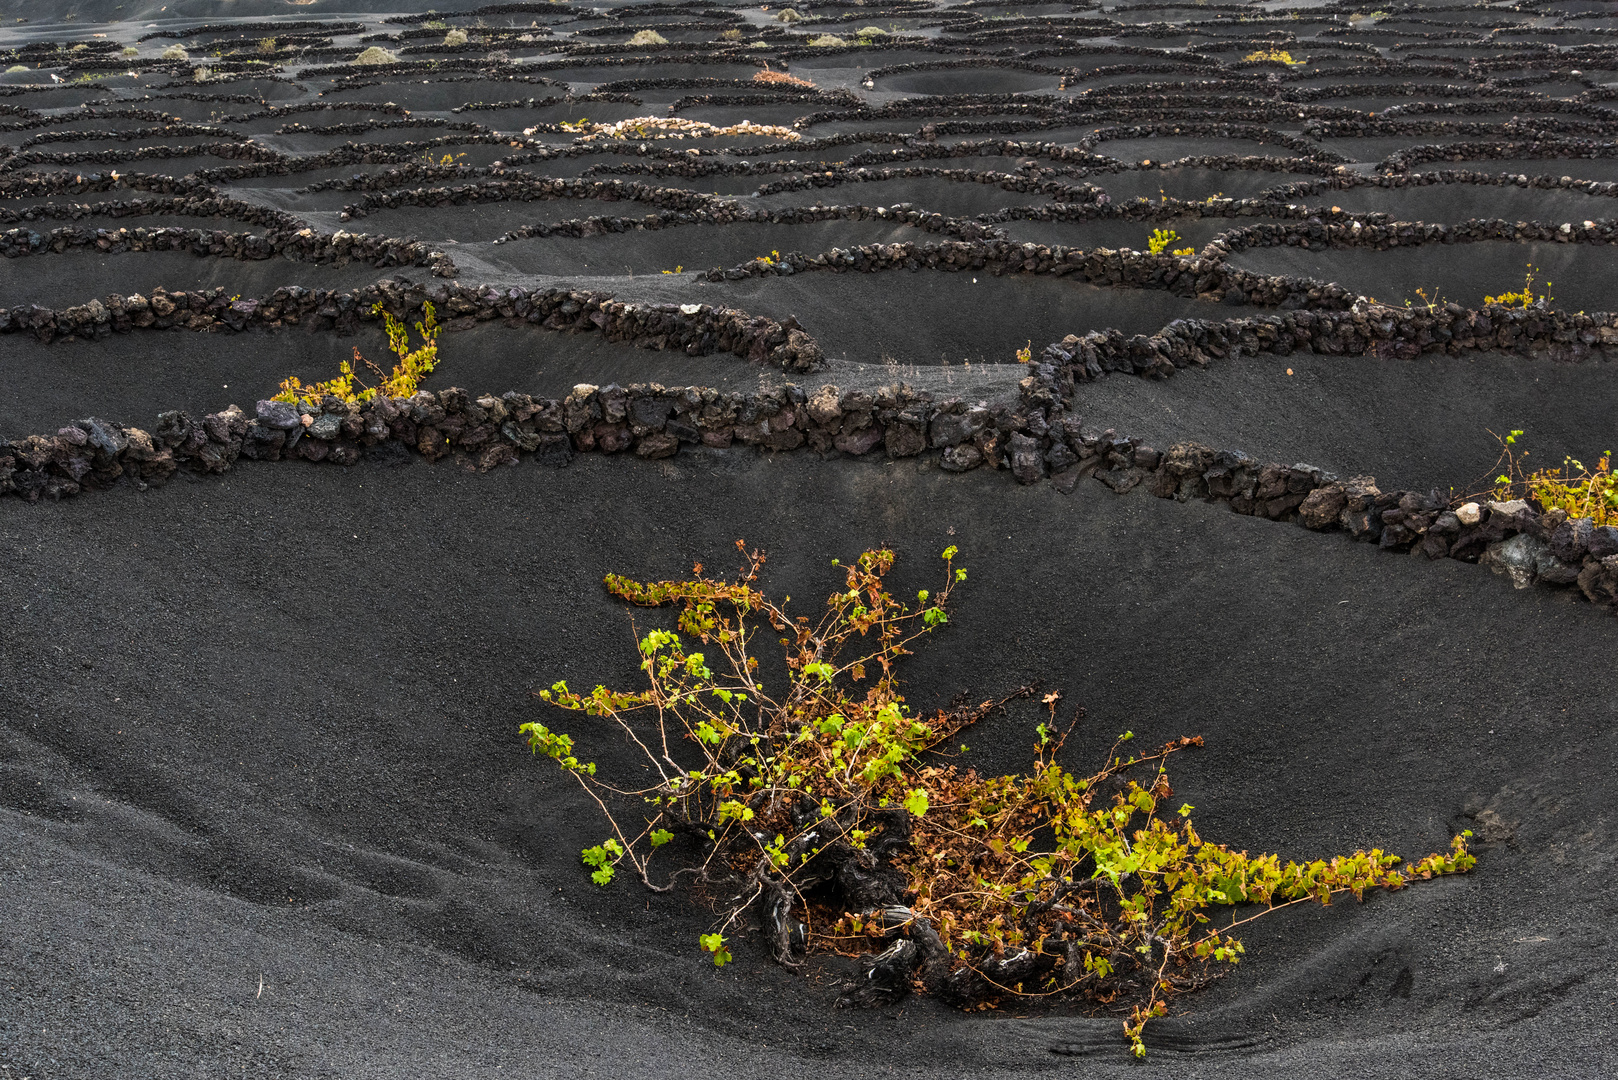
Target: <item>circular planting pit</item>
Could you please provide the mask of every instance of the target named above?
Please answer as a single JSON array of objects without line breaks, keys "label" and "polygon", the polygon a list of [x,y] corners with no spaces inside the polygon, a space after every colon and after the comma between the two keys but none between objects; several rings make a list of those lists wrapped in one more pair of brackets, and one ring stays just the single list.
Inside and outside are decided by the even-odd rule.
[{"label": "circular planting pit", "polygon": [[108,104],[108,89],[102,85],[91,84],[61,87],[32,85],[38,83],[45,77],[35,73],[14,72],[9,78],[16,81],[12,85],[21,83],[30,85],[17,85],[17,92],[5,95],[4,102],[29,109],[40,110],[77,108],[87,105]]},{"label": "circular planting pit", "polygon": [[1218,156],[1298,157],[1303,155],[1281,143],[1255,139],[1193,138],[1171,135],[1157,137],[1109,139],[1095,143],[1092,148],[1094,153],[1128,163],[1172,161],[1187,157]]},{"label": "circular planting pit", "polygon": [[1060,76],[1040,72],[980,67],[941,70],[914,70],[892,75],[881,76],[877,81],[877,88],[882,91],[924,95],[965,94],[1013,94],[1056,90]]},{"label": "circular planting pit", "polygon": [[1167,168],[1144,168],[1114,172],[1096,171],[1085,178],[1087,182],[1103,188],[1116,203],[1140,197],[1156,200],[1164,196],[1189,201],[1197,201],[1215,198],[1237,199],[1252,198],[1267,190],[1315,178],[1308,174],[1261,170],[1215,169],[1192,167],[1171,167]]},{"label": "circular planting pit", "polygon": [[482,109],[468,109],[456,116],[459,120],[476,123],[494,131],[518,133],[526,128],[544,124],[575,123],[584,118],[603,123],[610,123],[646,114],[645,106],[627,103],[605,102],[566,103],[559,101],[555,104],[538,104],[514,108]]},{"label": "circular planting pit", "polygon": [[[1321,140],[1319,148],[1354,162],[1367,165],[1376,165],[1382,163],[1390,156],[1408,149],[1412,143],[1412,138],[1393,138],[1366,137],[1362,138],[1329,138]],[[1453,136],[1429,135],[1426,141],[1440,143],[1452,141]],[[1502,132],[1502,140],[1507,137]]]},{"label": "circular planting pit", "polygon": [[96,138],[41,142],[23,148],[55,154],[107,154],[115,156],[126,154],[134,160],[150,147],[181,146],[213,146],[219,142],[236,142],[229,136],[222,138],[216,134],[149,134],[146,138],[132,139],[114,139]]},{"label": "circular planting pit", "polygon": [[141,173],[153,176],[182,177],[201,170],[233,167],[244,163],[242,159],[210,153],[201,153],[179,156],[144,154],[122,143],[89,158],[77,157],[77,150],[59,151],[40,149],[31,152],[43,155],[61,154],[65,160],[42,160],[29,162],[26,157],[18,159],[19,171],[36,174],[62,174],[70,176],[107,175],[113,172],[126,173]]},{"label": "circular planting pit", "polygon": [[558,84],[584,84],[593,85],[610,82],[712,79],[726,81],[748,81],[762,68],[758,65],[729,63],[630,63],[619,64],[596,64],[534,65],[534,72]]},{"label": "circular planting pit", "polygon": [[[355,228],[371,233],[393,236],[416,236],[437,244],[452,243],[481,243],[493,240],[524,224],[539,221],[556,221],[602,214],[634,214],[635,206],[595,201],[566,200],[551,202],[495,202],[437,206],[408,206],[373,209],[352,223]],[[344,193],[351,203],[356,197],[354,193]]]},{"label": "circular planting pit", "polygon": [[792,190],[760,195],[751,201],[761,206],[774,209],[801,206],[826,205],[849,205],[887,206],[903,202],[925,210],[953,216],[969,216],[993,212],[1006,207],[1048,202],[1052,197],[1038,193],[1007,190],[1000,180],[990,176],[990,182],[980,182],[974,177],[952,179],[940,176],[909,177],[818,187],[809,186]]},{"label": "circular planting pit", "polygon": [[714,104],[696,105],[680,109],[678,115],[683,118],[712,124],[721,127],[745,122],[792,127],[795,121],[812,113],[818,106],[811,100],[778,104],[725,104],[722,98]]},{"label": "circular planting pit", "polygon": [[1577,180],[1599,181],[1605,183],[1618,183],[1618,155],[1589,159],[1577,157],[1553,158],[1470,158],[1460,155],[1450,155],[1441,160],[1424,162],[1411,167],[1414,172],[1438,172],[1450,169],[1463,170],[1491,175],[1506,175],[1532,177],[1558,177],[1567,176]]},{"label": "circular planting pit", "polygon": [[[624,177],[660,186],[686,189],[700,193],[729,197],[749,197],[761,184],[792,179],[801,174],[788,173],[716,175],[689,177],[652,174],[643,175],[631,173]],[[589,179],[606,179],[620,174],[591,172],[586,174]]]},{"label": "circular planting pit", "polygon": [[1152,234],[1158,230],[1173,232],[1176,238],[1170,241],[1169,247],[1176,250],[1188,247],[1199,250],[1224,231],[1262,223],[1281,223],[1281,219],[1204,217],[1183,217],[1164,220],[1139,221],[1111,218],[1071,221],[1026,219],[1007,221],[1003,227],[1011,240],[1091,250],[1102,248],[1148,250]]},{"label": "circular planting pit", "polygon": [[187,250],[129,251],[118,254],[71,250],[61,253],[34,254],[5,260],[0,265],[13,306],[28,303],[60,308],[115,294],[149,293],[159,285],[172,291],[223,287],[229,295],[258,296],[284,285],[298,285],[312,289],[347,289],[370,283],[385,274],[365,263],[340,267],[303,263],[290,265],[283,260],[246,261],[229,258],[200,257]]},{"label": "circular planting pit", "polygon": [[[303,87],[292,82],[266,79],[230,80],[199,83],[195,78],[166,85],[148,86],[140,85],[146,80],[136,80],[117,88],[128,90],[143,90],[151,93],[155,101],[160,102],[175,99],[184,99],[196,94],[218,94],[232,96],[238,103],[242,100],[276,102],[305,99],[307,92]],[[120,80],[110,79],[104,81],[116,85]]]},{"label": "circular planting pit", "polygon": [[440,137],[451,133],[435,127],[421,126],[359,132],[346,131],[322,132],[290,132],[256,136],[255,143],[295,156],[317,155],[354,144],[362,139],[369,146],[394,146],[400,144],[412,144]]},{"label": "circular planting pit", "polygon": [[1232,256],[1233,264],[1265,274],[1287,273],[1336,283],[1389,304],[1422,303],[1417,288],[1438,299],[1478,308],[1486,296],[1522,290],[1529,267],[1535,268],[1535,295],[1550,294],[1557,309],[1572,311],[1600,311],[1615,304],[1615,296],[1606,283],[1618,267],[1618,247],[1584,244],[1479,242],[1463,244],[1429,244],[1378,251],[1360,247],[1308,252],[1300,248],[1276,247],[1252,249]]},{"label": "circular planting pit", "polygon": [[[826,70],[871,69],[903,65],[936,63],[939,59],[938,53],[897,47],[880,49],[858,48],[807,52],[794,55],[790,62],[790,70],[797,75],[813,78],[812,72]],[[835,34],[835,29],[827,32]]]},{"label": "circular planting pit", "polygon": [[[664,270],[698,271],[735,266],[773,251],[812,254],[853,245],[914,241],[925,238],[923,231],[878,220],[833,220],[796,224],[740,223],[732,226],[694,225],[644,231],[604,232],[588,236],[532,236],[512,240],[492,249],[480,249],[477,256],[502,273],[519,278],[527,276],[605,276],[617,274],[661,275]],[[596,212],[613,210],[605,205]]]},{"label": "circular planting pit", "polygon": [[70,363],[63,364],[60,351],[29,336],[10,335],[0,338],[0,352],[17,394],[0,413],[0,436],[17,438],[79,416],[126,417],[130,424],[149,426],[161,411],[181,408],[199,417],[260,394],[291,374],[322,376],[348,357],[357,345],[376,357],[386,353],[386,338],[376,332],[341,341],[330,335],[317,336],[291,332],[256,335],[249,347],[221,348],[218,337],[188,333],[157,335],[140,358],[131,357],[128,339],[114,338],[84,342]]},{"label": "circular planting pit", "polygon": [[1461,222],[1469,219],[1490,217],[1514,221],[1539,220],[1565,222],[1612,216],[1618,206],[1612,195],[1594,195],[1583,191],[1519,187],[1515,184],[1445,183],[1387,188],[1368,185],[1340,191],[1325,190],[1307,200],[1312,204],[1331,204],[1353,213],[1383,213],[1402,221]]},{"label": "circular planting pit", "polygon": [[1022,280],[985,274],[890,271],[884,274],[802,274],[789,278],[771,277],[722,287],[724,302],[779,319],[793,314],[818,341],[827,357],[864,364],[896,363],[915,366],[1017,365],[1016,352],[1034,342],[1114,327],[1126,335],[1149,334],[1176,318],[1208,318],[1223,314],[1216,304],[1178,297],[1160,290],[1100,288],[1083,283],[1046,279]]},{"label": "circular planting pit", "polygon": [[[1475,491],[1494,479],[1475,463],[1492,460],[1499,447],[1488,432],[1521,427],[1535,431],[1536,452],[1553,462],[1581,453],[1586,431],[1598,426],[1614,373],[1609,363],[1561,364],[1493,352],[1473,359],[1434,357],[1417,362],[1368,358],[1351,364],[1320,357],[1236,359],[1164,380],[1101,379],[1080,394],[1088,410],[1115,418],[1121,427],[1158,442],[1185,429],[1207,445],[1240,445],[1276,461],[1305,460],[1334,471],[1366,469],[1383,482],[1406,488]],[[1343,409],[1343,402],[1372,399],[1384,403],[1370,414]]]},{"label": "circular planting pit", "polygon": [[[350,101],[391,102],[413,111],[442,114],[469,102],[521,99],[532,96],[548,96],[564,89],[547,81],[478,79],[459,77],[419,78],[389,77],[377,84],[325,90],[320,100],[335,103]],[[363,76],[363,68],[355,72]]]}]

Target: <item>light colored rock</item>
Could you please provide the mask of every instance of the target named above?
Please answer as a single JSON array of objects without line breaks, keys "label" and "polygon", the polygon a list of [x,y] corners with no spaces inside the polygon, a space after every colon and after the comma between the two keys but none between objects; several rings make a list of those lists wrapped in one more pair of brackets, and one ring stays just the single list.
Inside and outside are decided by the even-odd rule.
[{"label": "light colored rock", "polygon": [[837,386],[829,384],[821,387],[809,399],[807,404],[809,416],[816,423],[829,428],[836,424],[843,417],[840,405],[840,391]]},{"label": "light colored rock", "polygon": [[1496,573],[1508,576],[1515,589],[1525,589],[1531,585],[1535,576],[1535,565],[1539,558],[1546,553],[1546,546],[1544,542],[1526,534],[1519,534],[1508,539],[1490,545],[1480,561]]},{"label": "light colored rock", "polygon": [[1481,508],[1477,502],[1467,502],[1455,510],[1456,515],[1463,525],[1476,525],[1481,519]]}]

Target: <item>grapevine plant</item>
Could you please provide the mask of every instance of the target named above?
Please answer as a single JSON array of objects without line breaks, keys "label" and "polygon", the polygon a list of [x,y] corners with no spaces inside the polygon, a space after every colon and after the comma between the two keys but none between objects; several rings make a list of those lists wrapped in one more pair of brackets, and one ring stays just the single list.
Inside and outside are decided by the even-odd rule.
[{"label": "grapevine plant", "polygon": [[[1166,250],[1171,249],[1172,245],[1182,240],[1175,229],[1165,230],[1159,228],[1153,230],[1147,241],[1150,254],[1159,255]],[[1188,247],[1173,249],[1171,253],[1176,256],[1191,256],[1195,254],[1194,247]]]},{"label": "grapevine plant", "polygon": [[[643,583],[609,574],[606,589],[632,605],[674,609],[675,629],[651,629],[637,640],[645,689],[576,692],[560,681],[537,696],[619,733],[647,771],[626,785],[581,758],[573,737],[536,721],[520,727],[530,746],[575,779],[604,813],[610,836],[582,853],[594,881],[605,887],[624,871],[657,893],[686,881],[720,902],[716,925],[699,942],[720,966],[731,959],[727,934],[756,909],[774,958],[797,971],[812,953],[860,957],[865,977],[847,987],[850,1004],[875,1004],[920,988],[960,1007],[988,1007],[1004,999],[1065,997],[1120,1014],[1133,1054],[1144,1057],[1143,1029],[1175,996],[1205,984],[1243,956],[1236,928],[1283,907],[1464,872],[1475,864],[1462,833],[1447,850],[1408,864],[1378,848],[1299,864],[1206,841],[1194,828],[1191,805],[1174,805],[1167,760],[1203,740],[1184,736],[1135,755],[1126,751],[1133,733],[1120,735],[1100,768],[1084,775],[1062,765],[1059,752],[1082,711],[1064,726],[1056,721],[1060,693],[1044,693],[1029,772],[984,777],[949,758],[962,730],[1036,688],[1023,686],[1000,700],[923,715],[907,705],[895,667],[919,639],[949,624],[952,592],[966,577],[953,546],[943,552],[943,583],[905,604],[888,589],[894,551],[876,548],[834,568],[841,581],[818,621],[793,616],[758,588],[765,556],[737,541],[744,563],[733,581],[705,577],[699,563],[688,580]],[[785,683],[763,686],[755,647],[763,635],[775,638],[785,653]]]},{"label": "grapevine plant", "polygon": [[[434,370],[438,362],[437,341],[441,328],[437,322],[434,306],[428,301],[424,306],[424,319],[414,325],[424,344],[412,350],[404,322],[377,304],[371,310],[383,317],[391,351],[399,358],[391,372],[386,372],[362,356],[357,347],[353,351],[353,361],[341,361],[339,377],[305,386],[295,375],[283,380],[273,400],[294,404],[317,405],[325,395],[333,395],[350,404],[364,403],[378,396],[397,398],[409,397],[416,392],[421,381]],[[377,386],[366,386],[357,375],[357,366],[367,367],[379,379]]]},{"label": "grapevine plant", "polygon": [[1500,502],[1523,497],[1537,503],[1542,511],[1560,510],[1569,518],[1589,518],[1594,526],[1618,525],[1618,477],[1613,468],[1614,456],[1611,450],[1601,451],[1592,467],[1571,456],[1565,457],[1561,468],[1530,469],[1527,460],[1531,452],[1517,445],[1525,433],[1523,429],[1513,429],[1503,437],[1496,435],[1502,451],[1496,465],[1503,470],[1495,478],[1491,496]]},{"label": "grapevine plant", "polygon": [[[1505,290],[1498,296],[1485,295],[1484,306],[1500,306],[1510,308],[1526,309],[1536,304],[1548,306],[1554,303],[1554,298],[1547,291],[1535,292],[1535,279],[1540,270],[1528,263],[1522,290]],[[1547,281],[1543,284],[1547,288],[1554,283]]]},{"label": "grapevine plant", "polygon": [[1288,51],[1269,48],[1244,55],[1244,60],[1248,62],[1256,62],[1279,63],[1289,66],[1299,66],[1307,62],[1306,60],[1294,59]]}]

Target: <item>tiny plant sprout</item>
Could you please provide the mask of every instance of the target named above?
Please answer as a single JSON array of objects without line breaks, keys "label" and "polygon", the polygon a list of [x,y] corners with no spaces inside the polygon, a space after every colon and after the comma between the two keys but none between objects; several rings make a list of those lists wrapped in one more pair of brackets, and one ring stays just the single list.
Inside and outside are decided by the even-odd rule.
[{"label": "tiny plant sprout", "polygon": [[701,935],[700,940],[701,947],[712,955],[713,964],[717,967],[722,967],[733,959],[722,934],[715,933]]}]

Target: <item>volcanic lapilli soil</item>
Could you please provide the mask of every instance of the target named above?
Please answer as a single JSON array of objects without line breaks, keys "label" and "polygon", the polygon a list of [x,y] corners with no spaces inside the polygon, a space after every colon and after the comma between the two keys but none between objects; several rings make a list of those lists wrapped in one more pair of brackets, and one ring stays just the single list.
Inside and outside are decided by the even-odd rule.
[{"label": "volcanic lapilli soil", "polygon": [[[1604,1076],[1618,1069],[1614,864],[1610,599],[1537,568],[1513,590],[1510,572],[1296,525],[1296,500],[1269,519],[1155,482],[1177,443],[1244,452],[1322,488],[1367,474],[1454,513],[1493,482],[1499,434],[1521,429],[1535,469],[1614,449],[1612,339],[1555,320],[1616,310],[1618,40],[1603,13],[1545,4],[1124,7],[917,2],[798,7],[801,23],[759,6],[441,2],[429,17],[368,0],[0,1],[0,372],[0,460],[54,479],[33,488],[0,471],[0,1069],[6,1077],[337,1076],[1033,1076],[1072,1072],[1223,1077]],[[774,963],[755,914],[725,932],[734,961],[719,969],[697,945],[724,906],[700,890],[651,895],[626,875],[599,889],[579,855],[605,835],[597,807],[516,735],[525,721],[569,727],[533,690],[638,685],[632,623],[601,578],[683,579],[695,561],[723,574],[738,538],[769,552],[768,590],[817,609],[831,559],[890,546],[900,595],[928,587],[938,550],[956,544],[969,571],[945,626],[903,663],[908,704],[924,712],[1038,683],[1086,711],[1061,760],[1087,774],[1125,729],[1143,746],[1202,735],[1171,763],[1175,790],[1209,840],[1298,859],[1376,846],[1417,859],[1470,830],[1476,869],[1402,890],[1281,911],[1243,928],[1244,962],[1148,1026],[1144,1064],[1130,1061],[1116,1012],[1008,997],[966,1014],[922,993],[873,1009],[836,1008],[862,963],[818,955],[799,976]],[[391,365],[383,326],[354,301],[268,326],[255,313],[290,288],[350,293],[385,281],[391,296],[493,296],[450,310],[426,390],[565,401],[579,387],[696,387],[785,404],[790,431],[810,431],[821,385],[848,415],[902,383],[932,409],[1050,423],[1052,439],[1116,458],[1015,457],[1016,441],[899,452],[897,441],[672,437],[642,453],[592,453],[594,427],[495,459],[342,431],[344,447],[154,477],[69,474],[110,428],[163,432],[158,413],[254,417],[282,379],[327,380],[355,353]],[[1490,323],[1522,332],[1463,345],[1432,331],[1360,346],[1212,350],[1148,370],[1057,359],[1064,339],[1113,330],[1127,345],[1242,320],[1479,311],[1534,268],[1547,301]],[[677,320],[730,308],[801,343],[811,370],[786,371],[714,343],[559,330],[511,312],[512,290],[595,292]],[[991,776],[1027,770],[1042,710],[1029,700],[971,728],[960,764]],[[589,127],[639,117],[775,127],[749,132],[585,140]],[[111,312],[183,291],[180,314],[151,327]],[[1192,255],[1142,263],[1155,228],[1174,229]],[[605,768],[634,761],[621,745],[573,724]],[[341,253],[353,234],[392,240],[403,260]],[[1053,244],[1115,271],[1052,273]],[[1222,239],[1261,224],[1286,235],[1270,246]],[[227,240],[242,233],[274,241],[236,259]],[[754,82],[767,65],[812,87]],[[400,63],[353,65],[374,44]],[[1300,64],[1245,62],[1273,50]]]}]

